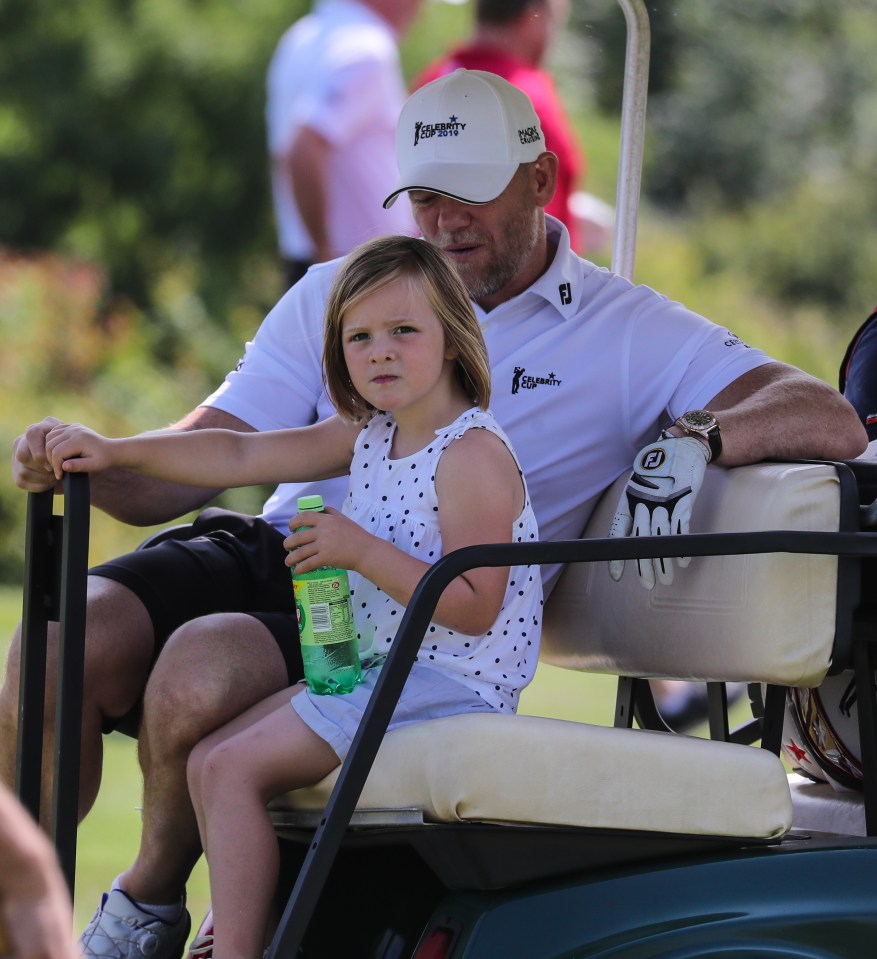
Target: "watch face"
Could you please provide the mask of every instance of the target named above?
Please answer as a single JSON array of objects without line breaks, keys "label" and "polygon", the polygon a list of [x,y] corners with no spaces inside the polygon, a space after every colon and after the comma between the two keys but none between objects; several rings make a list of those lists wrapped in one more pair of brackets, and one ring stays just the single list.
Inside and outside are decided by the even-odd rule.
[{"label": "watch face", "polygon": [[716,419],[710,412],[701,410],[687,411],[680,419],[688,427],[696,430],[707,431],[716,426]]}]

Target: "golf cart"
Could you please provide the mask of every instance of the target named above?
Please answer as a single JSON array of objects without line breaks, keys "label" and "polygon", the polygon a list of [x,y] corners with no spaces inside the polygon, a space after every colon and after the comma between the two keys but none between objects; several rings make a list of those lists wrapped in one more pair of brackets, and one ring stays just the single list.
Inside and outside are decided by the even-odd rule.
[{"label": "golf cart", "polygon": [[[877,608],[867,595],[877,544],[868,506],[877,496],[877,470],[868,461],[774,462],[729,469],[710,467],[691,520],[695,534],[669,538],[606,539],[625,476],[604,493],[579,540],[471,547],[444,556],[425,575],[411,600],[346,762],[322,783],[272,803],[272,817],[283,848],[282,915],[268,958],[465,959],[780,957],[864,959],[874,954],[877,937],[877,707],[874,685]],[[442,589],[467,568],[564,562],[566,570],[547,604],[541,658],[561,668],[617,676],[617,707],[605,726],[526,716],[455,716],[384,733]],[[53,516],[51,494],[30,495],[18,791],[30,806],[38,794],[46,617],[60,618],[62,646],[55,787],[55,837],[68,877],[75,858],[75,824],[58,796],[76,794],[88,505],[87,477],[67,476],[64,519]],[[787,773],[780,756],[791,688],[810,688],[849,670],[857,696],[863,791],[847,795]],[[640,0],[620,0],[629,27],[614,268],[629,277],[632,271],[649,43],[646,11]],[[677,735],[664,724],[648,694],[650,677],[708,682],[710,738]],[[616,584],[605,570],[610,558],[694,556],[669,585],[647,592],[630,571]],[[725,688],[727,682],[752,683],[760,714],[740,728],[730,729]]]}]

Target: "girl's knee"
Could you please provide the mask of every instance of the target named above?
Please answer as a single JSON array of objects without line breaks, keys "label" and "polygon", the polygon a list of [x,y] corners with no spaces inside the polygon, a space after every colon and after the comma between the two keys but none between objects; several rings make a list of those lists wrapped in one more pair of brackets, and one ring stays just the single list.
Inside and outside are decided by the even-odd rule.
[{"label": "girl's knee", "polygon": [[245,756],[237,746],[233,738],[206,747],[202,753],[197,747],[193,752],[195,756],[195,766],[201,779],[202,783],[220,784],[224,787],[227,783],[241,781]]},{"label": "girl's knee", "polygon": [[193,748],[186,763],[186,769],[187,781],[192,799],[196,800],[200,799],[201,791],[201,786],[204,764],[210,748],[202,741]]}]

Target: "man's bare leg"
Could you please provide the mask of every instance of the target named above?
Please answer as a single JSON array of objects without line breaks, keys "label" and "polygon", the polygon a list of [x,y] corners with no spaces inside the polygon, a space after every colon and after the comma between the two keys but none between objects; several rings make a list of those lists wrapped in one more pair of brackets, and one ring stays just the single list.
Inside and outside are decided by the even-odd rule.
[{"label": "man's bare leg", "polygon": [[118,878],[121,888],[140,903],[167,904],[178,902],[201,850],[196,821],[188,791],[186,770],[189,753],[200,740],[254,704],[289,685],[285,663],[273,635],[259,620],[244,614],[213,614],[185,624],[169,638],[147,684],[140,738],[140,760],[144,778],[143,825],[140,848],[133,866]]},{"label": "man's bare leg", "polygon": [[[103,752],[101,727],[104,716],[121,717],[135,705],[145,686],[153,651],[154,638],[151,620],[137,597],[124,586],[102,577],[90,576],[88,580],[81,758],[79,813],[80,822],[92,807],[100,785]],[[5,678],[0,693],[0,776],[8,785],[14,785],[17,738],[21,632],[20,624],[10,647]],[[50,624],[48,636],[44,760],[40,820],[47,825],[51,808],[57,663],[57,624]]]}]

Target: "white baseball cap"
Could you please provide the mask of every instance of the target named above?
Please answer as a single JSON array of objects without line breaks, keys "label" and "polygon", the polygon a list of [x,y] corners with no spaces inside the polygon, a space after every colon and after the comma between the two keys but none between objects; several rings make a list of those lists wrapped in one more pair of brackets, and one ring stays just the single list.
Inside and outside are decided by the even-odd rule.
[{"label": "white baseball cap", "polygon": [[474,204],[489,203],[502,193],[521,164],[536,160],[546,149],[540,122],[530,100],[525,93],[497,75],[482,71],[460,69],[429,83],[413,93],[401,111],[396,132],[396,153],[400,176],[396,187],[383,203],[384,208],[391,207],[400,193],[410,190],[426,190]]}]

